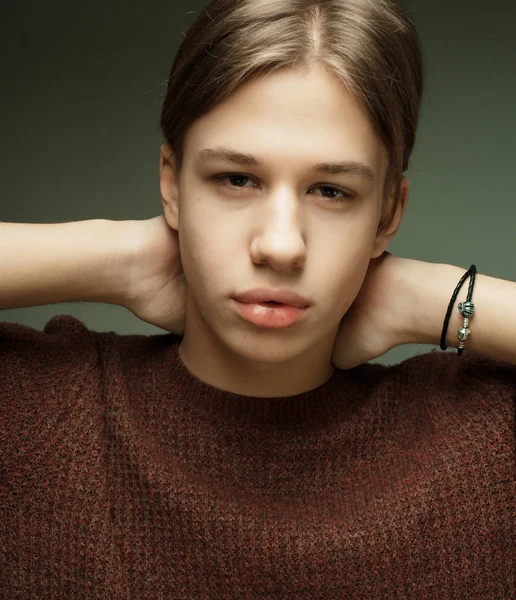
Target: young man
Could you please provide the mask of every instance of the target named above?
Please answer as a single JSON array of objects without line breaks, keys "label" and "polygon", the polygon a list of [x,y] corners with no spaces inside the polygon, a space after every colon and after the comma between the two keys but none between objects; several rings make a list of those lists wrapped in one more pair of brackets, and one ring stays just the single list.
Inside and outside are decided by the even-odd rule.
[{"label": "young man", "polygon": [[[94,221],[53,225],[0,224],[4,256],[0,269],[0,308],[79,300],[118,303],[171,334],[139,336],[92,331],[73,317],[57,316],[41,332],[19,324],[0,323],[0,579],[7,597],[235,599],[252,598],[514,598],[514,399],[516,395],[516,326],[510,312],[516,284],[479,275],[473,298],[480,308],[468,346],[478,354],[428,353],[389,367],[367,361],[408,339],[439,343],[444,312],[463,270],[452,265],[432,265],[390,256],[385,250],[398,229],[408,201],[407,168],[415,137],[422,85],[417,33],[396,1],[216,0],[201,14],[184,39],[172,69],[162,115],[161,190],[165,215],[145,222]],[[462,320],[455,313],[446,342],[453,343]],[[261,298],[249,291],[267,288]]]}]

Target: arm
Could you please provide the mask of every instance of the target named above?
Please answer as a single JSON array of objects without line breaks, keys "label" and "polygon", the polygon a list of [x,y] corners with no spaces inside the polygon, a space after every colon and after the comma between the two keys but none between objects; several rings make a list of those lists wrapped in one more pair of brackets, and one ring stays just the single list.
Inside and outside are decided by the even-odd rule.
[{"label": "arm", "polygon": [[121,304],[125,294],[130,263],[132,259],[132,244],[127,232],[127,221],[115,221],[96,219],[76,222],[51,224],[0,223],[0,310],[43,305],[55,303],[83,301]]}]

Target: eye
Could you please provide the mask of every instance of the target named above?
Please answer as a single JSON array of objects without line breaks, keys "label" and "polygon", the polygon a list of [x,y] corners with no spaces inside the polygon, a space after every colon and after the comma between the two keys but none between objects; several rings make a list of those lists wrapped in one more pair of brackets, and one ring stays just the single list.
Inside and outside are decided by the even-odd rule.
[{"label": "eye", "polygon": [[335,187],[322,184],[310,189],[319,189],[329,191],[333,193],[339,193],[343,195],[339,198],[334,196],[330,197],[324,197],[330,201],[343,201],[343,199],[351,200],[355,198],[355,195]]},{"label": "eye", "polygon": [[[212,178],[224,185],[224,180],[233,180],[233,182],[240,180],[250,180],[250,177],[240,174],[229,174],[225,175],[217,175]],[[245,189],[245,187],[238,185],[229,185],[228,187],[240,189]]]},{"label": "eye", "polygon": [[[245,181],[252,181],[252,178],[243,174],[220,174],[212,177],[213,180],[220,184],[235,190],[246,190]],[[352,193],[344,191],[336,187],[324,184],[321,184],[310,189],[312,190],[319,189],[324,190],[333,194],[341,194],[340,197],[334,195],[332,196],[322,196],[331,203],[337,203],[353,199],[357,196]],[[231,180],[237,185],[227,184],[225,183],[226,180]],[[243,182],[245,185],[239,185],[237,181]]]}]

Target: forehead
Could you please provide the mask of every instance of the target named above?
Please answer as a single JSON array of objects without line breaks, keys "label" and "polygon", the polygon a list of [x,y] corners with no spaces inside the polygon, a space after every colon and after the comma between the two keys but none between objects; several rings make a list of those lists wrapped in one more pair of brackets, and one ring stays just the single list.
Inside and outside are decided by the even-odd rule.
[{"label": "forehead", "polygon": [[[361,174],[366,177],[368,167],[377,178],[386,165],[387,156],[380,139],[363,105],[347,89],[343,84],[322,68],[306,72],[283,70],[254,79],[245,83],[226,100],[198,119],[190,128],[185,138],[185,154],[188,149],[195,160],[205,160],[216,156],[221,157],[224,153],[212,151],[221,148],[242,154],[248,154],[248,164],[269,158],[273,161],[284,159],[298,163],[310,163],[310,167],[323,164],[354,163],[365,166]],[[227,158],[232,153],[225,153]]]}]

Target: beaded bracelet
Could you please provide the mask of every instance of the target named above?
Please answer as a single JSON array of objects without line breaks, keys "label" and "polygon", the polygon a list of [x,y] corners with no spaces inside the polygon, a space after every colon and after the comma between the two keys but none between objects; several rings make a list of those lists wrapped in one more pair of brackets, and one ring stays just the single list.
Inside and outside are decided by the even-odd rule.
[{"label": "beaded bracelet", "polygon": [[457,312],[463,316],[463,327],[458,330],[458,336],[459,341],[458,352],[458,356],[461,356],[466,342],[471,335],[469,328],[469,320],[473,317],[474,311],[474,304],[471,302],[476,273],[476,266],[472,265],[468,271],[464,275],[459,282],[456,288],[449,304],[443,327],[440,346],[443,351],[447,349],[446,344],[446,336],[451,313],[458,294],[468,276],[471,276],[466,302],[458,303]]}]

